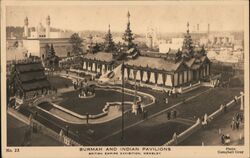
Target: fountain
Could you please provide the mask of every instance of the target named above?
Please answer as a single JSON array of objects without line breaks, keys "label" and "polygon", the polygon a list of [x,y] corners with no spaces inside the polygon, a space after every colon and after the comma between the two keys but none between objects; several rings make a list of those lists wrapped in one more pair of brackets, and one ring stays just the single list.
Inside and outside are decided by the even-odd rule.
[{"label": "fountain", "polygon": [[79,88],[79,93],[80,91],[79,96],[79,98],[93,98],[95,96],[95,92],[94,85],[90,84],[87,82],[81,82]]}]

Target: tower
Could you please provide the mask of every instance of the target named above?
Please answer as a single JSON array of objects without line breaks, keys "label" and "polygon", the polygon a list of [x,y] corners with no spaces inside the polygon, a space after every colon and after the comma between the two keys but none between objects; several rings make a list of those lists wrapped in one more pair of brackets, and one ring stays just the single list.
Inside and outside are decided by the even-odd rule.
[{"label": "tower", "polygon": [[49,38],[50,36],[50,16],[48,15],[46,19],[46,38]]},{"label": "tower", "polygon": [[123,33],[123,38],[124,42],[128,49],[132,48],[134,46],[133,39],[134,41],[132,30],[131,32],[130,25],[130,14],[128,10],[127,16],[128,20],[127,25],[127,27],[124,34]]},{"label": "tower", "polygon": [[24,20],[24,37],[28,37],[28,18],[27,16]]}]

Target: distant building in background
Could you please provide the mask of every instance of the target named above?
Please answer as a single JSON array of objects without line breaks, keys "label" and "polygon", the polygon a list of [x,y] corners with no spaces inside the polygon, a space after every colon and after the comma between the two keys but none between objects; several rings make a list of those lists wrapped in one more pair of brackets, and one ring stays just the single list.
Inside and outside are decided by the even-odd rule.
[{"label": "distant building in background", "polygon": [[30,35],[28,31],[29,30],[28,21],[28,17],[25,18],[24,23],[24,38],[30,39],[37,38],[69,38],[71,36],[71,32],[65,31],[51,31],[51,20],[49,14],[46,18],[46,24],[45,28],[41,22],[40,22],[35,29],[35,30],[30,32]]},{"label": "distant building in background", "polygon": [[224,46],[228,45],[228,46],[233,44],[234,42],[234,36],[229,33],[218,33],[214,34],[210,34],[208,37],[209,42],[210,41],[212,45],[224,45]]},{"label": "distant building in background", "polygon": [[47,56],[46,53],[45,47],[48,43],[50,45],[52,44],[56,53],[57,56],[60,57],[67,57],[69,51],[70,53],[71,51],[72,45],[70,44],[69,39],[70,38],[38,38],[34,39],[27,39],[23,40],[23,48],[24,48],[30,53],[34,56],[37,56],[42,58]]},{"label": "distant building in background", "polygon": [[29,21],[27,16],[24,20],[24,32],[23,39],[16,41],[13,39],[9,39],[7,42],[7,60],[17,60],[17,58],[22,58],[30,55],[39,57],[43,60],[47,56],[45,48],[46,45],[53,45],[56,56],[61,57],[67,57],[67,56],[71,50],[72,46],[69,41],[71,34],[71,32],[65,31],[51,31],[51,21],[50,16],[47,16],[46,20],[46,24],[45,28],[40,22],[34,31],[28,31],[33,29],[29,29]]},{"label": "distant building in background", "polygon": [[159,46],[159,52],[162,53],[166,53],[170,51],[168,50],[182,50],[182,49],[184,38],[172,38],[170,42],[166,43],[160,43]]},{"label": "distant building in background", "polygon": [[147,27],[146,38],[146,44],[148,48],[153,49],[158,47],[158,41],[159,43],[158,39],[158,35],[157,28],[149,27]]}]

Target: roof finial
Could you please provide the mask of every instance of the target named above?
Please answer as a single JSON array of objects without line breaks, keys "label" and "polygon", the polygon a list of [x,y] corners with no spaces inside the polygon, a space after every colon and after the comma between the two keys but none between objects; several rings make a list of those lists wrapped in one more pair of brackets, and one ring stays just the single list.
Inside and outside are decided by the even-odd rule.
[{"label": "roof finial", "polygon": [[187,31],[189,34],[189,22],[187,22]]},{"label": "roof finial", "polygon": [[108,26],[108,27],[110,31],[110,23]]}]

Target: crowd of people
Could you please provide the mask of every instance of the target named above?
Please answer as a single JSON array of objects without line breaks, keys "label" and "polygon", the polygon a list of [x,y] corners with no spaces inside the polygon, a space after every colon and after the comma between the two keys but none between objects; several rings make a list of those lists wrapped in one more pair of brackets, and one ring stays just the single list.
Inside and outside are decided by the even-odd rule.
[{"label": "crowd of people", "polygon": [[[231,123],[231,125],[230,126],[232,130],[239,130],[240,128],[240,124],[243,123],[244,117],[243,119],[243,114],[239,113],[236,113],[233,117]],[[229,134],[223,135],[225,134],[221,133],[221,129],[219,129],[219,133],[221,134],[221,143],[224,145],[229,145],[231,141],[230,135]]]}]

